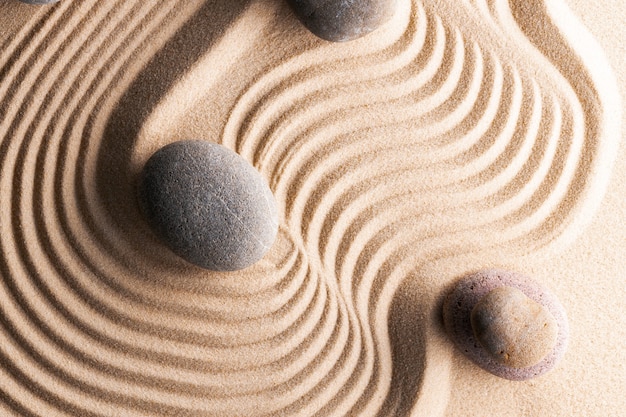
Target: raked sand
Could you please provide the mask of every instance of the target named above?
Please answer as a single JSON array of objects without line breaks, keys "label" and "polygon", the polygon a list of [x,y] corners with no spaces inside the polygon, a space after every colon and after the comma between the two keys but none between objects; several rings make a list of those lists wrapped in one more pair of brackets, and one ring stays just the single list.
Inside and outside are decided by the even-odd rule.
[{"label": "raked sand", "polygon": [[[0,415],[37,416],[271,416],[619,416],[626,408],[626,315],[626,153],[620,96],[626,96],[626,7],[621,0],[401,0],[394,19],[372,35],[343,45],[324,42],[305,31],[282,0],[179,1],[63,0],[52,6],[28,6],[13,0],[0,0]],[[281,224],[276,244],[260,263],[238,273],[210,273],[184,263],[156,240],[139,213],[135,190],[138,174],[153,151],[173,141],[194,138],[221,143],[242,155],[265,176],[278,202]],[[565,358],[547,375],[525,382],[505,381],[480,370],[453,347],[441,324],[441,300],[460,276],[487,267],[508,268],[531,276],[557,294],[569,316],[571,339]]]}]

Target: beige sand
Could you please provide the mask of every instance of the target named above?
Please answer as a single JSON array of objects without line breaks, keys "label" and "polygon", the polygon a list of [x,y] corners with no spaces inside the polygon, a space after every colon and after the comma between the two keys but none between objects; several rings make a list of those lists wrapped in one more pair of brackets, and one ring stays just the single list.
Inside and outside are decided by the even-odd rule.
[{"label": "beige sand", "polygon": [[[626,8],[621,0],[568,0],[573,13],[559,0],[402,0],[394,20],[373,35],[348,44],[328,44],[309,35],[280,0],[186,1],[64,0],[53,6],[36,7],[0,0],[0,415],[154,416],[158,415],[279,416],[619,416],[626,407],[625,331],[626,211],[626,147],[618,145],[623,134],[620,96],[626,96]],[[276,245],[262,262],[240,273],[214,274],[186,265],[156,241],[140,217],[134,195],[136,175],[152,152],[171,141],[193,137],[223,143],[251,161],[266,176],[279,203],[283,223]],[[558,367],[543,377],[523,383],[501,380],[482,371],[457,352],[442,330],[439,314],[442,295],[459,276],[483,267],[502,267],[526,273],[554,290],[568,311],[572,334],[569,351]]]}]

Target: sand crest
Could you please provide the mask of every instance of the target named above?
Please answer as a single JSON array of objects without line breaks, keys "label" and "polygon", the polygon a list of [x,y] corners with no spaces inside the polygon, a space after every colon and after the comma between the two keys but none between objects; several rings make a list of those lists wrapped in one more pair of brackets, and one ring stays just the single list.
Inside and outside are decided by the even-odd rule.
[{"label": "sand crest", "polygon": [[[592,301],[615,295],[614,283],[582,291],[574,277],[589,269],[588,259],[604,258],[586,245],[609,235],[624,250],[623,225],[601,229],[626,209],[613,206],[626,184],[609,182],[613,171],[626,173],[626,156],[619,145],[625,75],[620,73],[619,84],[601,47],[561,0],[401,0],[394,19],[373,35],[342,45],[318,40],[303,28],[284,2],[267,0],[197,1],[60,1],[57,5],[38,7],[0,0],[0,404],[0,415],[31,415],[400,416],[407,415],[573,415],[585,408],[614,416],[621,408],[610,388],[600,397],[585,397],[595,381],[583,379],[579,388],[571,382],[593,349],[583,343],[584,329],[595,331],[581,316]],[[199,270],[176,257],[153,236],[139,213],[135,190],[138,174],[151,153],[168,143],[189,138],[218,142],[236,151],[254,165],[268,181],[279,205],[281,224],[277,243],[260,263],[241,272],[220,274]],[[440,324],[439,305],[446,289],[463,273],[495,265],[520,270],[553,287],[569,311],[573,333],[572,352],[561,367],[534,383],[519,385],[484,374],[456,352]],[[489,387],[494,400],[466,400]],[[608,365],[591,361],[597,374],[608,375]],[[621,261],[603,267],[607,274],[626,265]],[[570,403],[562,393],[567,387],[579,400]],[[624,7],[613,1],[607,8],[625,14]],[[596,357],[608,358],[610,342]]]}]

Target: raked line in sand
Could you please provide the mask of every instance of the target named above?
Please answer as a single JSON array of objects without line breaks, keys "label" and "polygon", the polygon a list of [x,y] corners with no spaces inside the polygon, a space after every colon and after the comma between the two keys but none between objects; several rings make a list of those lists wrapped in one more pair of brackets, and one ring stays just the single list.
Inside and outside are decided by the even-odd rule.
[{"label": "raked line in sand", "polygon": [[[1,411],[24,415],[291,415],[443,415],[448,393],[451,349],[427,320],[436,302],[425,296],[421,305],[406,305],[401,293],[423,265],[440,258],[471,252],[515,256],[562,247],[587,223],[603,194],[617,145],[619,104],[614,83],[599,49],[559,1],[401,1],[395,19],[374,35],[348,44],[329,44],[315,39],[302,28],[281,1],[240,1],[228,2],[63,1],[52,7],[33,8],[0,1],[0,14],[32,15],[16,33],[2,33],[0,59],[0,397]],[[263,262],[237,274],[213,274],[186,265],[154,240],[138,212],[134,190],[137,174],[151,153],[168,142],[192,137],[221,142],[250,160],[268,180],[280,206],[283,220],[277,244]],[[442,277],[442,282],[417,284],[443,286],[453,277]]]}]

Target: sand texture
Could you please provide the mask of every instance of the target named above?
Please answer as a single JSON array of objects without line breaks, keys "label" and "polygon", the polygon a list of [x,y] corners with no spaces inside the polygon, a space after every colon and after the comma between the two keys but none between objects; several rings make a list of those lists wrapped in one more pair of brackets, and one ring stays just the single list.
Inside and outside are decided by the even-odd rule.
[{"label": "sand texture", "polygon": [[[626,94],[626,8],[621,0],[399,0],[394,19],[374,33],[351,43],[332,44],[307,32],[283,0],[65,1],[38,7],[11,0],[0,0],[0,415],[35,416],[619,416],[626,407],[625,296],[626,246],[626,156],[620,96]],[[236,273],[213,273],[196,268],[172,254],[151,232],[139,210],[135,191],[139,174],[153,151],[183,138],[218,142],[239,153],[262,173],[277,199],[280,223],[277,240],[267,256],[255,266]],[[567,311],[571,330],[570,348],[560,364],[545,376],[526,382],[506,381],[482,371],[456,350],[443,329],[440,306],[446,291],[464,274],[491,267],[520,271],[553,290]]]}]

